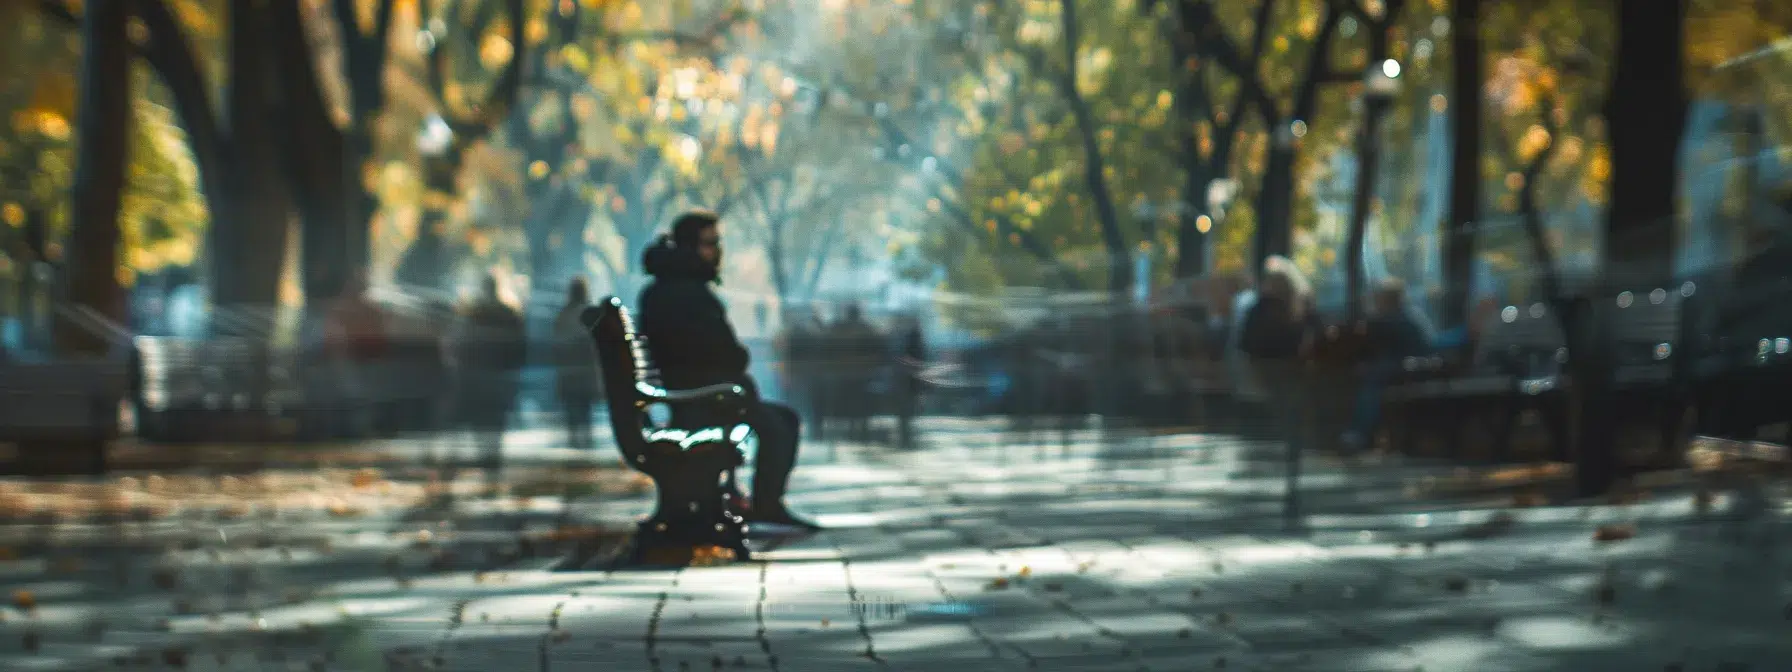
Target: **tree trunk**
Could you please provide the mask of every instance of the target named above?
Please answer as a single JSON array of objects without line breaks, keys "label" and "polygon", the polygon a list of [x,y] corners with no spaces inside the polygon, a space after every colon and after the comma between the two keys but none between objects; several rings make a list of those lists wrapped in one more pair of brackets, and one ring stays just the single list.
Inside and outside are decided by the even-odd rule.
[{"label": "tree trunk", "polygon": [[1672,276],[1680,147],[1688,109],[1684,72],[1684,30],[1688,0],[1656,0],[1652,2],[1619,2],[1618,18],[1619,35],[1607,112],[1611,143],[1611,199],[1606,226],[1606,274],[1610,284],[1628,286],[1662,282]]},{"label": "tree trunk", "polygon": [[1256,216],[1252,273],[1258,272],[1267,258],[1274,255],[1286,256],[1291,253],[1292,240],[1291,221],[1294,184],[1293,170],[1295,159],[1294,145],[1280,146],[1272,139],[1260,188]]},{"label": "tree trunk", "polygon": [[1080,32],[1075,0],[1062,0],[1061,11],[1066,70],[1058,80],[1058,88],[1069,104],[1076,121],[1084,155],[1083,160],[1085,178],[1100,226],[1100,231],[1108,259],[1109,292],[1117,296],[1132,290],[1133,275],[1131,258],[1124,234],[1120,229],[1119,216],[1105,175],[1107,163],[1097,139],[1097,122],[1090,107],[1076,87],[1078,77],[1077,56],[1080,40]]},{"label": "tree trunk", "polygon": [[842,216],[836,215],[833,220],[822,233],[812,253],[803,285],[800,291],[800,297],[804,300],[813,301],[817,293],[828,262],[833,256],[832,251],[839,237],[846,227]]},{"label": "tree trunk", "polygon": [[[1362,313],[1364,266],[1364,247],[1369,217],[1378,185],[1383,122],[1392,104],[1392,100],[1378,97],[1376,92],[1365,90],[1362,125],[1357,153],[1358,167],[1347,240],[1346,261],[1346,283],[1348,315],[1352,321],[1360,318]],[[1389,0],[1384,8],[1385,15],[1369,26],[1369,63],[1371,68],[1381,68],[1390,56],[1390,30],[1404,8],[1404,0]]]},{"label": "tree trunk", "polygon": [[1449,97],[1452,144],[1450,195],[1447,220],[1439,231],[1443,237],[1445,288],[1442,309],[1443,323],[1449,327],[1466,323],[1475,263],[1476,225],[1479,217],[1482,182],[1481,164],[1483,103],[1481,91],[1484,75],[1480,20],[1481,0],[1455,0],[1451,3],[1452,91]]},{"label": "tree trunk", "polygon": [[324,99],[316,62],[297,3],[279,2],[271,4],[269,42],[274,61],[272,65],[282,81],[291,83],[281,88],[286,104],[279,106],[277,120],[286,131],[277,137],[301,222],[300,241],[301,282],[309,313],[314,315],[329,300],[340,294],[355,270],[348,265],[347,231],[367,225],[366,219],[356,219],[352,201],[359,180],[350,183],[345,172],[351,162],[345,154],[348,147],[344,133],[333,122],[331,105]]},{"label": "tree trunk", "polygon": [[232,4],[230,22],[231,75],[226,106],[232,132],[232,159],[223,178],[226,192],[222,210],[213,212],[208,259],[212,266],[211,285],[212,318],[221,317],[220,310],[249,309],[239,319],[212,322],[214,333],[263,337],[272,331],[271,317],[278,305],[279,287],[291,221],[292,205],[275,133],[280,132],[272,122],[282,102],[276,93],[280,83],[267,55],[271,30],[267,8],[263,0],[244,0]]},{"label": "tree trunk", "polygon": [[[83,52],[77,125],[78,141],[76,173],[72,192],[74,216],[65,268],[67,302],[94,311],[106,318],[121,323],[125,316],[124,293],[118,279],[120,237],[119,218],[126,178],[131,122],[130,59],[131,43],[127,34],[131,3],[121,0],[90,0],[86,3],[82,29]],[[61,354],[102,355],[110,348],[106,336],[66,319],[55,319],[55,344]]]},{"label": "tree trunk", "polygon": [[1366,105],[1362,128],[1359,133],[1358,165],[1347,239],[1346,260],[1346,293],[1349,320],[1361,319],[1364,290],[1364,247],[1370,211],[1372,207],[1380,159],[1381,127],[1388,102],[1372,102]]},{"label": "tree trunk", "polygon": [[164,2],[131,2],[136,14],[148,30],[148,39],[143,48],[144,59],[159,76],[169,93],[186,134],[199,174],[204,197],[215,221],[227,196],[224,183],[229,151],[209,93],[209,85],[199,68],[195,55],[180,23]]}]

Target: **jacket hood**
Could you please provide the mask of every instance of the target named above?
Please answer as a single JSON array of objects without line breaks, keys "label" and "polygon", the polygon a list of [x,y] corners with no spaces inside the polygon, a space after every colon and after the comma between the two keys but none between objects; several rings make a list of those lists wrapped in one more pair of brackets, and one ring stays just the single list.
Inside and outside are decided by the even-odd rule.
[{"label": "jacket hood", "polygon": [[713,282],[718,276],[717,269],[712,265],[704,261],[694,250],[676,247],[666,236],[662,236],[643,253],[642,263],[645,272],[649,275],[662,280],[695,280],[701,282]]}]

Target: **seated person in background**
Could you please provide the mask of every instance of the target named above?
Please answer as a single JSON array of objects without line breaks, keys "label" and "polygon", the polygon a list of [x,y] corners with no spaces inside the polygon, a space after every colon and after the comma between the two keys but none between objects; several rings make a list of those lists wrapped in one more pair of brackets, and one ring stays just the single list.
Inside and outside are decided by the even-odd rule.
[{"label": "seated person in background", "polygon": [[669,235],[663,235],[644,253],[643,268],[654,278],[642,291],[638,302],[639,328],[655,356],[663,384],[673,389],[688,389],[717,384],[736,384],[745,388],[750,399],[746,421],[758,438],[752,487],[752,504],[745,514],[749,521],[793,526],[814,530],[820,527],[790,513],[783,500],[790,474],[796,464],[800,420],[793,408],[760,400],[757,387],[748,374],[749,354],[730,325],[725,308],[709,287],[718,282],[722,253],[718,216],[696,211],[676,218]]},{"label": "seated person in background", "polygon": [[1405,358],[1426,356],[1445,351],[1468,351],[1489,319],[1497,319],[1498,304],[1488,297],[1477,302],[1466,324],[1440,333],[1433,333],[1423,316],[1409,304],[1404,284],[1397,280],[1388,280],[1377,287],[1371,302],[1371,315],[1367,323],[1367,337],[1371,349],[1351,428],[1342,439],[1346,450],[1353,452],[1366,448],[1378,422],[1383,388],[1400,372]]}]

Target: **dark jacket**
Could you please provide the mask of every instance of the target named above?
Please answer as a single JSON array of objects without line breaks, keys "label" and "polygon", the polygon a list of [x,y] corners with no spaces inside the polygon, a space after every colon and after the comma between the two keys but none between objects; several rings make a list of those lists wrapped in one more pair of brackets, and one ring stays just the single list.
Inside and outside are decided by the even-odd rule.
[{"label": "dark jacket", "polygon": [[1429,340],[1423,329],[1409,316],[1402,312],[1389,315],[1378,316],[1370,319],[1367,324],[1369,344],[1376,359],[1384,361],[1398,361],[1404,358],[1426,355],[1431,350]]},{"label": "dark jacket", "polygon": [[728,320],[725,308],[710,288],[717,276],[716,268],[702,260],[695,251],[675,247],[663,238],[644,253],[643,268],[653,279],[641,292],[638,303],[638,331],[645,337],[649,353],[659,370],[662,384],[672,389],[686,389],[721,383],[740,384],[754,390],[747,372],[750,362],[748,351],[738,339]]},{"label": "dark jacket", "polygon": [[1309,312],[1304,319],[1295,320],[1288,303],[1283,299],[1260,296],[1245,315],[1240,340],[1240,349],[1248,355],[1257,359],[1293,359],[1299,357],[1301,347],[1306,340],[1317,331],[1317,317]]},{"label": "dark jacket", "polygon": [[527,346],[522,319],[514,310],[494,299],[484,299],[470,306],[461,317],[453,342],[456,361],[463,373],[479,375],[511,375],[522,369],[525,363]]}]

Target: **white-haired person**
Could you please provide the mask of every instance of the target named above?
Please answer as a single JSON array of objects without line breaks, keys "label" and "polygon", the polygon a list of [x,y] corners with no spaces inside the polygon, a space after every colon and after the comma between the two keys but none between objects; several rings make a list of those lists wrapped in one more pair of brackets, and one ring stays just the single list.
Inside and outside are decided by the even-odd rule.
[{"label": "white-haired person", "polygon": [[1313,425],[1304,360],[1310,355],[1322,328],[1314,306],[1314,297],[1306,280],[1292,262],[1284,257],[1272,256],[1266,260],[1254,301],[1243,317],[1239,345],[1269,403],[1272,434],[1287,442],[1288,449],[1285,515],[1290,516],[1289,525],[1296,525],[1299,455],[1311,442]]}]

